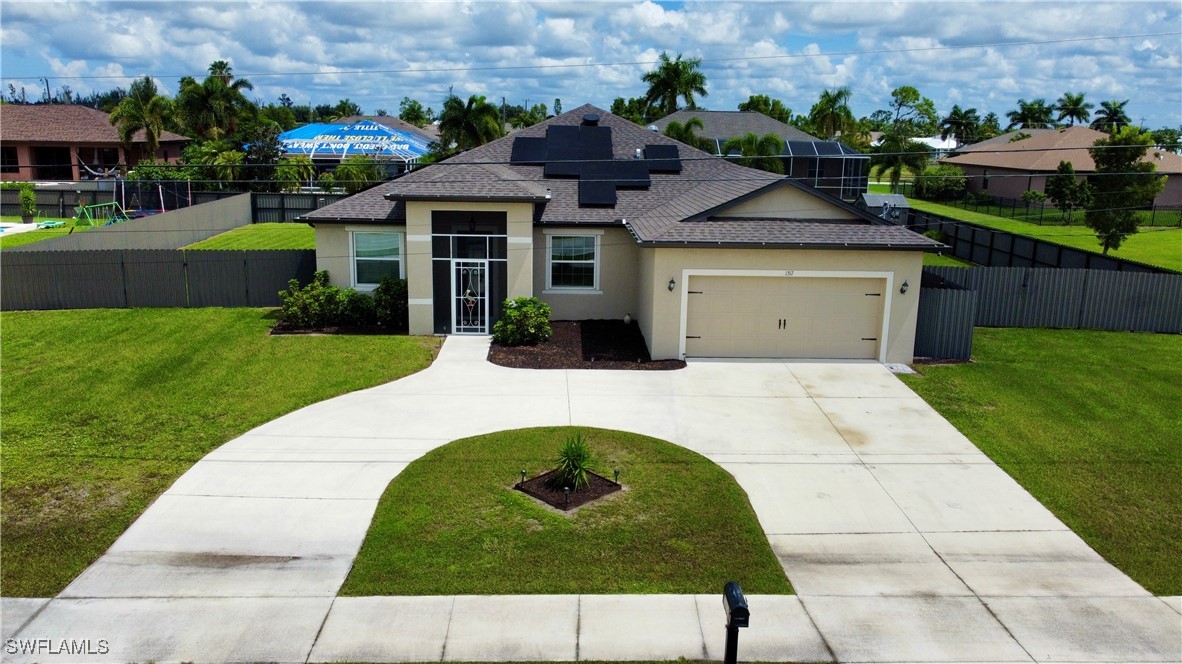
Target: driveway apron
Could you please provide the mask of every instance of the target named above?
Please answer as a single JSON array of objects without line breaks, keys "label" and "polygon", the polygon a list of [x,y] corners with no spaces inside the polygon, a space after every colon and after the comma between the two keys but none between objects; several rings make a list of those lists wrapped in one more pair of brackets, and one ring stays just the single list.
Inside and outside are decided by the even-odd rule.
[{"label": "driveway apron", "polygon": [[3,600],[3,636],[20,640],[48,639],[52,646],[22,655],[6,642],[4,661],[340,661],[721,659],[723,626],[719,596],[490,596],[337,598],[384,488],[403,468],[426,452],[454,439],[513,428],[572,424],[626,430],[665,439],[703,454],[730,472],[744,489],[798,596],[752,596],[752,625],[739,640],[741,660],[877,662],[1182,661],[1182,617],[1178,598],[1155,598],[1101,558],[882,365],[866,362],[692,360],[685,370],[664,372],[537,371],[500,368],[486,363],[488,338],[451,337],[432,367],[404,379],[316,404],[263,425],[217,449],[182,476],[97,561],[53,600]]}]

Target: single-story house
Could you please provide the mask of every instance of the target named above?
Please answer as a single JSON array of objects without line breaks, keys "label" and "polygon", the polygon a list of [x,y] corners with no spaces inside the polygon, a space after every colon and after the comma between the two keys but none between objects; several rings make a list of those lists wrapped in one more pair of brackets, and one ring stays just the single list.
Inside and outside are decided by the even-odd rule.
[{"label": "single-story house", "polygon": [[674,121],[684,124],[692,118],[700,119],[704,127],[699,131],[700,137],[710,142],[712,147],[707,150],[718,156],[724,156],[723,147],[728,140],[753,133],[761,137],[771,133],[783,140],[783,151],[780,156],[784,162],[786,175],[843,200],[852,201],[868,189],[870,157],[839,142],[819,139],[799,129],[758,112],[728,111],[680,110],[658,120],[651,126],[662,132]]},{"label": "single-story house", "polygon": [[923,236],[886,222],[791,178],[746,168],[667,138],[589,104],[398,178],[300,217],[315,226],[318,269],[328,270],[332,284],[370,290],[388,273],[408,281],[410,330],[414,334],[489,334],[507,297],[536,296],[549,304],[556,320],[633,318],[638,322],[653,359],[698,357],[860,358],[896,363],[912,361],[923,253],[944,246]]},{"label": "single-story house", "polygon": [[[121,165],[132,169],[139,160],[143,149],[144,135],[143,129],[136,133],[130,151],[120,142],[117,129],[109,123],[109,114],[86,106],[61,104],[1,104],[0,109],[0,181],[77,181],[114,176]],[[182,150],[191,139],[165,130],[161,136],[155,160],[174,163],[180,159]]]},{"label": "single-story house", "polygon": [[[1013,140],[1021,132],[1011,132],[1008,139],[1003,136],[961,148],[958,154],[940,159],[941,163],[956,165],[965,171],[968,191],[976,193],[985,193],[998,198],[1018,200],[1028,190],[1045,193],[1046,179],[1056,173],[1060,161],[1069,161],[1080,178],[1095,174],[1095,164],[1087,150],[1098,140],[1109,135],[1082,125],[1054,130],[1024,130],[1030,137]],[[1167,176],[1166,188],[1155,198],[1154,205],[1174,209],[1182,208],[1182,156],[1150,147],[1144,160],[1156,164],[1156,172]]]},{"label": "single-story house", "polygon": [[429,143],[439,138],[438,124],[433,123],[423,127],[419,127],[407,122],[396,116],[386,115],[355,115],[334,119],[332,123],[349,125],[364,121],[370,121],[392,129],[412,134],[416,134],[423,140]]}]

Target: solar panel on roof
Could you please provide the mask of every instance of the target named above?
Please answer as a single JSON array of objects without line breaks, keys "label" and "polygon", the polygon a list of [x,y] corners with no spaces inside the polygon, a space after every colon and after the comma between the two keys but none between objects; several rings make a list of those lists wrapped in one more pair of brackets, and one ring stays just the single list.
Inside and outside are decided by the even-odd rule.
[{"label": "solar panel on roof", "polygon": [[510,162],[514,164],[528,164],[535,165],[545,163],[547,154],[546,137],[518,137],[513,142]]},{"label": "solar panel on roof", "polygon": [[578,176],[581,172],[580,127],[576,126],[551,126],[547,128],[546,143],[546,162],[544,170],[544,176]]},{"label": "solar panel on roof", "polygon": [[612,175],[616,182],[618,187],[639,188],[648,188],[651,184],[651,179],[649,173],[649,165],[643,160],[631,159],[633,160],[617,160],[610,162],[612,170]]},{"label": "solar panel on roof", "polygon": [[611,127],[586,125],[580,127],[580,146],[582,158],[589,160],[610,160],[613,156]]},{"label": "solar panel on roof", "polygon": [[644,154],[650,172],[666,172],[681,173],[682,167],[677,146],[671,145],[645,145]]},{"label": "solar panel on roof", "polygon": [[579,206],[590,205],[614,206],[617,201],[615,182],[610,180],[599,180],[581,179],[579,183]]}]

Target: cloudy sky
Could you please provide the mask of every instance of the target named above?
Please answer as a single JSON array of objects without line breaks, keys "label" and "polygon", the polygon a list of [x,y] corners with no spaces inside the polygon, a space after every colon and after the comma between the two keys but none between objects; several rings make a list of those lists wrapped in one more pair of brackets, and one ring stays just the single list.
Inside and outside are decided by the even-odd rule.
[{"label": "cloudy sky", "polygon": [[1089,100],[1131,99],[1127,109],[1133,120],[1151,128],[1182,125],[1182,3],[1177,1],[901,2],[609,2],[605,1],[289,2],[202,1],[102,2],[0,0],[0,79],[39,98],[45,76],[54,90],[66,85],[80,93],[128,85],[134,76],[153,75],[166,93],[175,93],[179,75],[201,76],[212,60],[224,59],[255,85],[253,95],[266,104],[285,92],[297,103],[331,103],[347,97],[371,114],[381,107],[394,115],[404,95],[437,109],[450,88],[458,95],[481,94],[519,104],[561,101],[567,109],[588,101],[607,108],[615,97],[643,95],[640,77],[663,51],[702,58],[709,93],[700,106],[729,111],[754,92],[778,97],[796,112],[806,112],[823,88],[850,85],[854,112],[861,117],[886,106],[891,88],[914,85],[944,113],[954,104],[1005,114],[1019,98],[1054,100],[1065,91],[1085,91]]}]

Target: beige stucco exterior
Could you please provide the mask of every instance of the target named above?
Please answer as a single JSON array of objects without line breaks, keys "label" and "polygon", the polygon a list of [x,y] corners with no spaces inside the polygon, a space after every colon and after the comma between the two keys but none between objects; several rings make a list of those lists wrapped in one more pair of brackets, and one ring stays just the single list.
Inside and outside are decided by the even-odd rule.
[{"label": "beige stucco exterior", "polygon": [[[551,307],[553,320],[576,320],[621,318],[626,314],[637,316],[638,255],[639,251],[635,238],[624,228],[602,228],[592,229],[539,227],[534,230],[533,273],[533,292]],[[599,238],[599,288],[594,290],[546,289],[549,272],[547,235],[580,235],[593,234]]]},{"label": "beige stucco exterior", "polygon": [[[649,345],[653,359],[676,359],[681,357],[687,281],[696,271],[727,272],[738,276],[759,274],[763,276],[781,275],[786,279],[804,271],[810,278],[862,274],[881,274],[887,281],[889,302],[885,304],[888,320],[881,358],[886,362],[909,363],[912,359],[922,266],[922,251],[887,251],[643,248],[640,256],[641,292],[639,296],[642,312],[638,319]],[[905,280],[909,286],[907,294],[899,293],[900,286]],[[676,282],[672,293],[667,287],[670,278]]]}]

